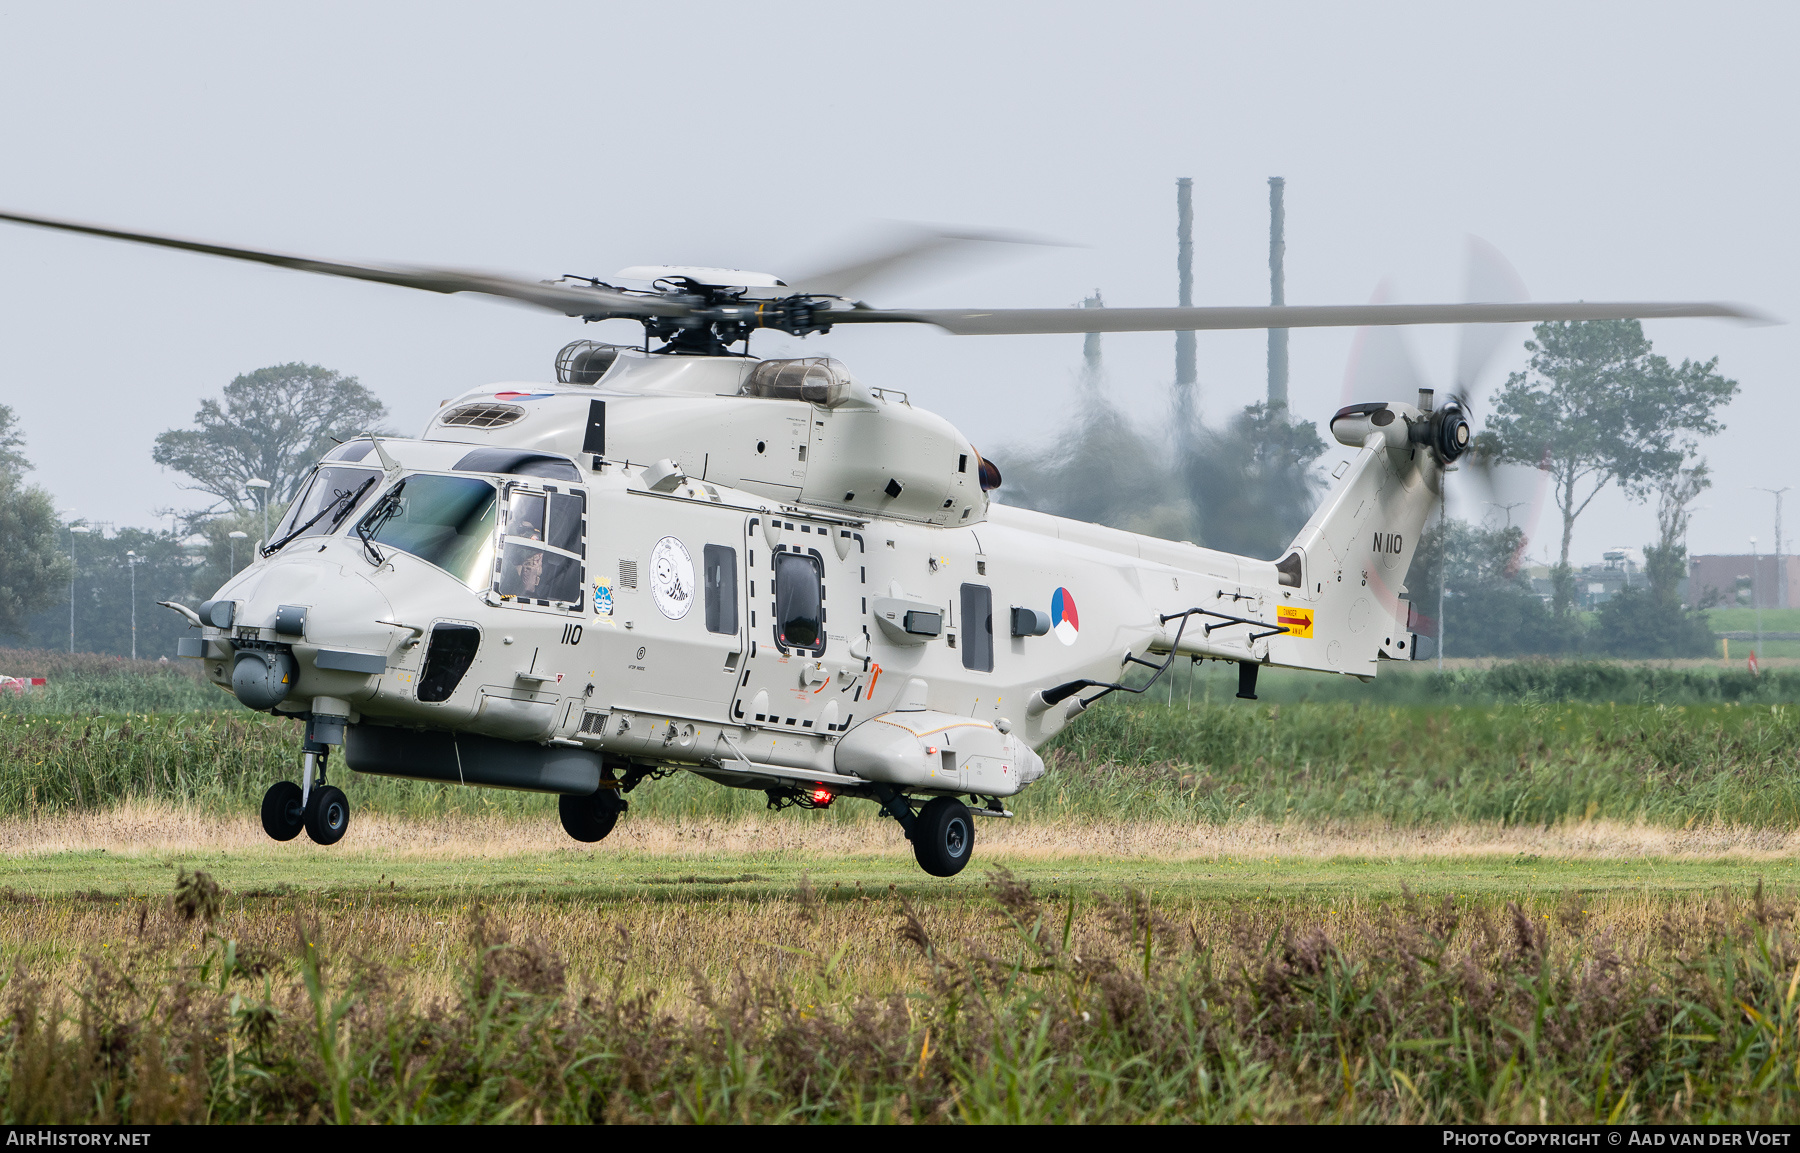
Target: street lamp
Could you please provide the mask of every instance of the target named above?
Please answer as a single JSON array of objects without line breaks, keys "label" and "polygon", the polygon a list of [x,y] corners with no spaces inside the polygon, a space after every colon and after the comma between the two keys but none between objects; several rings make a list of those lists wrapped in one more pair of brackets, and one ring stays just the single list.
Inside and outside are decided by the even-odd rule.
[{"label": "street lamp", "polygon": [[237,571],[235,564],[235,552],[236,542],[240,540],[247,539],[247,534],[241,531],[234,530],[228,533],[231,551],[230,574],[235,575]]},{"label": "street lamp", "polygon": [[86,535],[92,531],[87,526],[71,525],[69,530],[71,534],[70,547],[71,570],[70,599],[69,651],[72,655],[75,650],[75,617],[76,559],[74,547],[74,534]]},{"label": "street lamp", "polygon": [[264,479],[258,478],[251,478],[245,482],[248,489],[259,490],[257,494],[262,511],[262,542],[267,543],[269,539],[267,520],[269,491],[272,483]]},{"label": "street lamp", "polygon": [[135,568],[148,558],[136,555],[134,551],[128,550],[126,562],[130,573],[131,583],[131,659],[135,661],[137,657],[137,633],[135,607]]}]

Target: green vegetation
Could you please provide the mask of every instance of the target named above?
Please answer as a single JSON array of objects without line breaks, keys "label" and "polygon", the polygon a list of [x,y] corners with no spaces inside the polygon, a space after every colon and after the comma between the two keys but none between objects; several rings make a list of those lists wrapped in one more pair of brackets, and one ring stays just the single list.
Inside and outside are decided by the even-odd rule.
[{"label": "green vegetation", "polygon": [[[1669,898],[1563,892],[1512,901],[1477,898],[1173,900],[1140,892],[1042,888],[1001,871],[911,894],[809,884],[754,902],[717,889],[594,905],[580,898],[420,899],[371,886],[343,894],[225,893],[207,874],[180,875],[171,898],[9,899],[0,903],[0,946],[16,958],[3,992],[8,1028],[0,1037],[0,1119],[9,1124],[155,1122],[1123,1122],[1600,1123],[1791,1122],[1799,1106],[1796,911],[1788,894],[1754,891]],[[44,955],[49,940],[82,956],[79,966]]]},{"label": "green vegetation", "polygon": [[197,662],[138,660],[88,653],[0,648],[0,674],[18,677],[44,677],[48,684],[23,695],[0,694],[0,716],[34,715],[84,719],[99,714],[166,713],[192,711],[243,711],[235,698],[200,679]]},{"label": "green vegetation", "polygon": [[[1674,826],[1717,820],[1763,826],[1800,824],[1800,775],[1794,772],[1794,749],[1800,746],[1800,709],[1784,705],[1415,704],[1374,706],[1340,702],[1176,704],[1099,705],[1044,750],[1052,773],[1013,804],[1023,818],[1158,818],[1219,824],[1252,815],[1274,821],[1380,821],[1405,825],[1465,822],[1532,824],[1599,818]],[[220,812],[250,812],[269,783],[296,771],[296,723],[238,712],[73,717],[0,715],[0,815],[92,809],[125,800],[160,801]],[[359,811],[411,816],[480,813],[550,818],[552,798],[359,776],[338,771]],[[764,797],[679,775],[639,787],[631,796],[634,815],[661,817],[727,816],[761,811]],[[846,804],[824,815],[832,820],[877,820],[873,806]]]},{"label": "green vegetation", "polygon": [[[1715,632],[1754,631],[1757,626],[1758,611],[1748,607],[1723,607],[1707,610],[1707,616],[1710,628]],[[1787,632],[1800,633],[1800,609],[1784,609],[1764,608],[1760,613],[1763,629],[1768,632]],[[1800,590],[1795,590],[1795,595],[1800,597]]]}]

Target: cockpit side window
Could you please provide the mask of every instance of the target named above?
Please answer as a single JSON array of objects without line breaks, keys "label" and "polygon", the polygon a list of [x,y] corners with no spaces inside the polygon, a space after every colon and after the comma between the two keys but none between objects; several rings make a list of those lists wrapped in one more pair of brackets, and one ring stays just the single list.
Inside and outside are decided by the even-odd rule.
[{"label": "cockpit side window", "polygon": [[514,484],[508,487],[507,512],[495,577],[495,590],[504,598],[523,604],[582,604],[585,550],[585,492],[546,485],[540,489]]}]

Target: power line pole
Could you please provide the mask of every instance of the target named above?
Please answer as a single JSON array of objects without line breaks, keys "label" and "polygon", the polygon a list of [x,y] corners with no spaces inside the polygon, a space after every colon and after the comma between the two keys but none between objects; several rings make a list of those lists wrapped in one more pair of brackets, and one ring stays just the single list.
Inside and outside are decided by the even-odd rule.
[{"label": "power line pole", "polygon": [[1447,529],[1447,503],[1440,500],[1440,578],[1437,607],[1437,644],[1436,663],[1439,674],[1443,671],[1444,648],[1447,640],[1447,631],[1444,619],[1449,548]]},{"label": "power line pole", "polygon": [[[1285,305],[1284,261],[1285,243],[1284,177],[1273,177],[1269,179],[1270,227],[1269,261],[1271,284],[1271,306]],[[1288,403],[1288,329],[1268,329],[1268,404],[1271,409],[1278,405],[1285,407]]]},{"label": "power line pole", "polygon": [[1782,494],[1789,490],[1791,486],[1785,486],[1779,489],[1755,488],[1755,490],[1772,494],[1775,499],[1775,545],[1774,549],[1776,572],[1776,607],[1784,609],[1790,607],[1787,571],[1783,561],[1783,541],[1781,527]]},{"label": "power line pole", "polygon": [[1758,665],[1762,661],[1763,636],[1760,590],[1760,558],[1756,537],[1751,537],[1753,563],[1752,574],[1752,599],[1754,608],[1757,639],[1755,651]]}]

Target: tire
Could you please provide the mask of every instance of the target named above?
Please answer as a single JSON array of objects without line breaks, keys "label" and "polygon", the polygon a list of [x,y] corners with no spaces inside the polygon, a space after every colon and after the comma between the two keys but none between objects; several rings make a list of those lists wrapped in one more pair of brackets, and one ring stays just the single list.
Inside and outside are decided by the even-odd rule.
[{"label": "tire", "polygon": [[913,837],[913,845],[917,862],[926,873],[939,877],[949,877],[958,874],[972,858],[975,842],[974,822],[969,809],[954,797],[938,797],[925,804],[917,816]]},{"label": "tire", "polygon": [[263,798],[261,808],[262,827],[270,838],[280,842],[290,841],[300,834],[306,823],[302,807],[302,789],[290,781],[280,781],[270,786]]},{"label": "tire", "polygon": [[347,832],[350,820],[350,807],[345,793],[333,786],[326,785],[315,788],[307,808],[305,820],[306,832],[312,840],[321,845],[336,844]]},{"label": "tire", "polygon": [[563,795],[559,798],[559,815],[563,829],[571,838],[584,843],[595,843],[604,839],[613,830],[627,803],[613,791],[604,789],[589,796]]}]

